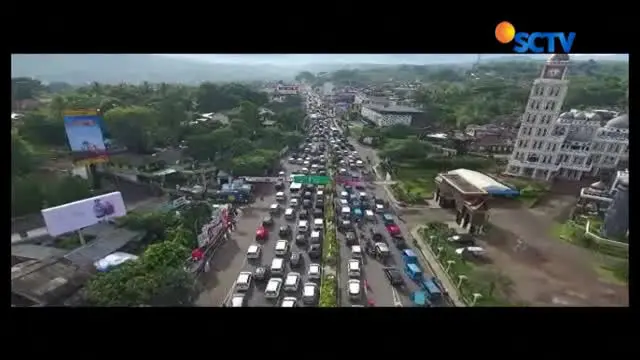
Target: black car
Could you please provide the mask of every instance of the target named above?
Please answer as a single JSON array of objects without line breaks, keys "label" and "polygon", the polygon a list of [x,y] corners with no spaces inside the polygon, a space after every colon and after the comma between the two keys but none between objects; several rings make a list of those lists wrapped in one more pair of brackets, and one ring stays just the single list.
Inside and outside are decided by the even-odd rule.
[{"label": "black car", "polygon": [[309,199],[304,199],[302,202],[302,204],[303,208],[308,209],[312,207],[313,206],[313,202]]},{"label": "black car", "polygon": [[342,219],[342,221],[341,219],[338,226],[338,230],[342,232],[346,232],[352,230],[353,228],[351,221]]},{"label": "black car", "polygon": [[254,272],[254,279],[257,281],[265,281],[268,277],[268,270],[267,268],[263,266],[260,266],[256,268]]},{"label": "black car", "polygon": [[386,243],[386,241],[383,235],[379,233],[374,233],[372,237],[373,241],[377,243],[378,242]]},{"label": "black car", "polygon": [[317,208],[313,210],[313,215],[314,219],[317,218],[323,218],[323,216],[324,212],[322,206],[321,208]]},{"label": "black car", "polygon": [[298,215],[299,220],[309,220],[309,214],[305,211],[300,211],[300,213]]},{"label": "black car", "polygon": [[262,225],[266,227],[271,227],[274,223],[273,218],[270,216],[265,216],[262,221]]},{"label": "black car", "polygon": [[382,270],[385,274],[385,275],[393,287],[394,286],[400,286],[404,285],[404,279],[403,279],[401,271],[393,267],[386,267]]},{"label": "black car", "polygon": [[396,236],[392,238],[392,239],[394,243],[398,249],[402,250],[407,248],[407,245],[405,240],[404,237],[400,236]]},{"label": "black car", "polygon": [[284,190],[285,186],[283,182],[279,182],[275,184],[275,189],[276,191],[280,191]]},{"label": "black car", "polygon": [[306,199],[310,199],[314,196],[313,195],[311,192],[307,191],[305,193],[304,191],[303,198]]},{"label": "black car", "polygon": [[346,242],[347,246],[349,246],[358,245],[358,241],[357,237],[355,233],[350,231],[346,233]]},{"label": "black car", "polygon": [[295,243],[303,246],[308,244],[308,240],[306,235],[302,233],[298,233],[295,238]]},{"label": "black car", "polygon": [[311,259],[317,259],[321,257],[322,255],[322,248],[320,244],[314,244],[309,247],[308,254]]},{"label": "black car", "polygon": [[279,229],[279,235],[281,238],[285,238],[291,235],[291,227],[288,225],[284,226],[281,226]]},{"label": "black car", "polygon": [[300,266],[302,263],[302,257],[300,253],[296,252],[292,252],[291,255],[290,260],[290,264],[292,268],[296,268]]},{"label": "black car", "polygon": [[316,200],[316,208],[320,208],[324,207],[324,199],[322,197],[318,197]]}]

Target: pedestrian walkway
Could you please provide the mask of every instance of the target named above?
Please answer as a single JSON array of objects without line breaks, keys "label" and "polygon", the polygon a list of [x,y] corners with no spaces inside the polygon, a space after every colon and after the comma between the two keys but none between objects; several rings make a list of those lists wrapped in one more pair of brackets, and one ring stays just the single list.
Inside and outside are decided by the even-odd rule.
[{"label": "pedestrian walkway", "polygon": [[419,251],[422,255],[425,262],[432,272],[442,283],[448,292],[451,299],[456,307],[465,307],[467,306],[457,288],[454,281],[450,277],[444,270],[434,254],[429,247],[420,240],[421,236],[419,232],[424,226],[418,226],[411,230],[411,233],[414,239],[420,243]]}]

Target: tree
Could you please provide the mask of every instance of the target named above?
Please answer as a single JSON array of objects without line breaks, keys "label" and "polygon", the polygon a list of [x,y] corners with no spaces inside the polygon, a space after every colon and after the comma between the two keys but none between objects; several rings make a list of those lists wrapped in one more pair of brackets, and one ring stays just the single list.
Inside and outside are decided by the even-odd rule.
[{"label": "tree", "polygon": [[44,111],[33,111],[25,114],[19,127],[19,132],[22,137],[32,143],[35,144],[47,146],[67,146],[68,142],[67,141],[64,123],[61,117],[51,117],[49,113]]},{"label": "tree", "polygon": [[104,118],[106,124],[112,136],[129,149],[134,152],[145,153],[150,151],[154,142],[154,136],[157,130],[158,113],[154,110],[149,108],[138,106],[133,106],[129,107],[121,107],[112,109],[105,113]]},{"label": "tree", "polygon": [[278,151],[262,150],[253,150],[251,153],[238,157],[232,159],[230,169],[235,176],[263,176],[274,164],[278,158]]},{"label": "tree", "polygon": [[43,183],[43,192],[45,195],[45,200],[48,206],[55,206],[72,202],[90,197],[91,197],[90,182],[78,176],[72,176],[68,175],[52,180]]},{"label": "tree", "polygon": [[43,87],[42,83],[38,80],[30,78],[24,77],[20,77],[11,79],[12,97],[12,101],[19,101],[31,99],[35,99],[42,91]]},{"label": "tree", "polygon": [[18,176],[28,173],[34,169],[37,164],[38,160],[31,145],[22,138],[16,131],[12,131],[11,136],[11,176]]},{"label": "tree", "polygon": [[42,207],[44,200],[44,196],[40,184],[40,180],[37,175],[29,175],[25,176],[17,177],[12,178],[11,191],[11,205],[12,217],[22,216],[39,211]]},{"label": "tree", "polygon": [[138,260],[129,261],[106,273],[101,273],[94,277],[87,285],[87,300],[89,304],[97,306],[138,306],[142,305],[157,306],[180,306],[192,304],[195,294],[194,282],[193,276],[184,270],[184,264],[190,252],[189,248],[183,245],[183,240],[172,238],[160,243],[150,245]]}]

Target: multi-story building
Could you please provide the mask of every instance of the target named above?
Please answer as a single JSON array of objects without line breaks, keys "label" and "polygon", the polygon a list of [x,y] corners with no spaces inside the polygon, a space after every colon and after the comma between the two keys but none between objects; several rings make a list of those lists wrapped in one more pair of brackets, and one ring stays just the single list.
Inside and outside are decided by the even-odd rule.
[{"label": "multi-story building", "polygon": [[410,126],[412,123],[415,116],[420,114],[423,112],[414,108],[394,105],[384,106],[368,104],[362,106],[360,113],[361,113],[362,117],[380,127],[389,126],[399,124]]},{"label": "multi-story building", "polygon": [[298,95],[300,92],[300,87],[297,85],[285,85],[279,84],[276,86],[275,93],[278,95]]},{"label": "multi-story building", "polygon": [[625,167],[628,162],[629,124],[629,116],[606,110],[586,111],[573,110],[560,114],[561,109],[568,90],[567,72],[570,60],[567,54],[553,54],[543,67],[541,76],[535,80],[524,112],[513,152],[505,173],[511,175],[546,180],[557,178],[579,180],[584,176],[596,176],[604,171],[613,171],[618,168]]}]

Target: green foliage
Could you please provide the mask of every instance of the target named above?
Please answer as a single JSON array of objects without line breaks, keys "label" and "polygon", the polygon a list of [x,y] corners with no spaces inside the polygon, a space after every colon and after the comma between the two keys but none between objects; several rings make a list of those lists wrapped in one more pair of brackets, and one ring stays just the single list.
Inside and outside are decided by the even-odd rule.
[{"label": "green foliage", "polygon": [[467,280],[462,282],[459,291],[465,301],[469,302],[475,292],[483,296],[477,301],[476,306],[507,306],[511,305],[509,298],[513,291],[513,283],[511,279],[503,273],[478,266],[455,253],[455,246],[445,239],[456,232],[449,228],[445,223],[435,222],[430,222],[420,230],[420,238],[425,245],[429,247],[434,254],[439,254],[439,259],[444,269],[448,261],[454,261],[449,270],[449,274],[452,280],[457,282],[458,276],[463,275],[467,276]]},{"label": "green foliage", "polygon": [[198,203],[180,213],[178,218],[176,214],[154,213],[139,215],[132,214],[121,220],[121,225],[138,230],[145,230],[150,233],[155,233],[162,240],[149,245],[138,260],[128,262],[106,273],[99,274],[90,281],[87,287],[87,299],[90,304],[97,306],[182,306],[191,304],[196,294],[195,279],[184,268],[191,250],[197,242],[195,230],[190,230],[190,223],[196,219],[201,219],[211,213],[206,203]]},{"label": "green foliage", "polygon": [[339,307],[337,296],[338,292],[337,286],[338,288],[337,280],[334,275],[328,274],[330,275],[324,275],[322,279],[320,288],[320,292],[319,307]]},{"label": "green foliage", "polygon": [[33,173],[26,175],[12,178],[12,200],[11,204],[12,210],[12,216],[21,216],[37,212],[46,207],[51,207],[83,199],[91,196],[90,186],[89,182],[79,177],[66,175],[60,177],[52,176],[45,178],[38,174]]}]

